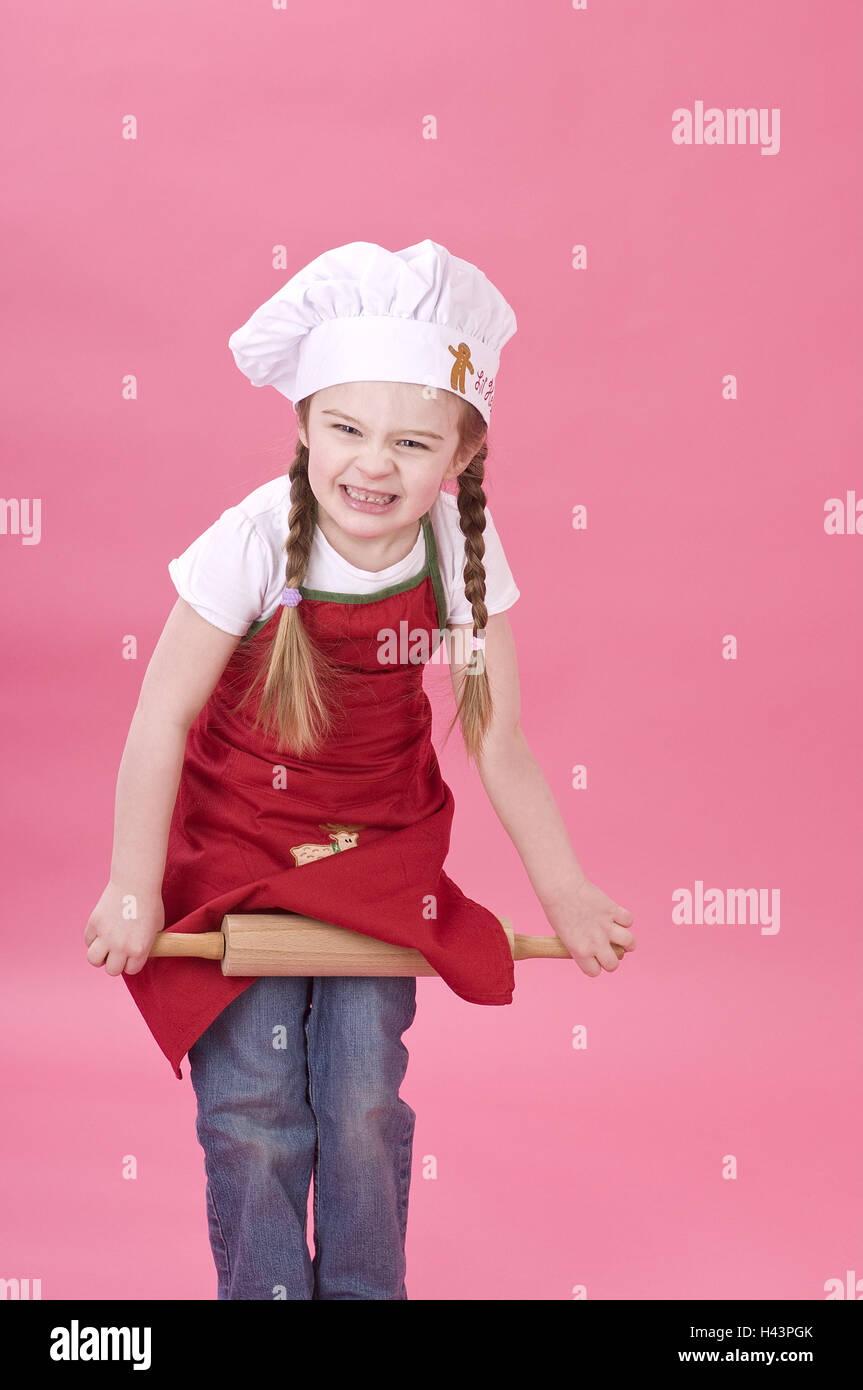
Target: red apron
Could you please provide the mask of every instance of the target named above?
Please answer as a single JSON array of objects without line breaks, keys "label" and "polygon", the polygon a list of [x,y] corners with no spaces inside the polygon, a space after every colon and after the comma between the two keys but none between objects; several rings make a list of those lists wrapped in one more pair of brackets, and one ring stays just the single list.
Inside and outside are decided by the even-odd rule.
[{"label": "red apron", "polygon": [[[454,803],[431,744],[431,708],[422,684],[422,663],[407,659],[420,631],[427,633],[424,655],[434,652],[446,623],[446,607],[429,513],[422,518],[427,562],[419,575],[371,594],[336,594],[303,588],[298,613],[316,644],[348,668],[339,691],[336,728],[312,759],[294,760],[277,751],[253,724],[254,699],[239,716],[231,711],[257,668],[233,655],[209,699],[190,728],[170,830],[162,891],[166,929],[187,933],[218,930],[226,912],[291,911],[420,951],[457,996],[476,1004],[511,1004],[515,970],[506,936],[495,914],[464,895],[442,870],[449,848]],[[216,1017],[258,977],[224,977],[218,962],[184,957],[153,957],[136,975],[122,975],[150,1030],[180,1080],[180,1060]],[[240,645],[256,644],[255,655],[270,648],[282,607],[268,620],[252,626]],[[393,664],[379,661],[381,628],[404,633]]]}]

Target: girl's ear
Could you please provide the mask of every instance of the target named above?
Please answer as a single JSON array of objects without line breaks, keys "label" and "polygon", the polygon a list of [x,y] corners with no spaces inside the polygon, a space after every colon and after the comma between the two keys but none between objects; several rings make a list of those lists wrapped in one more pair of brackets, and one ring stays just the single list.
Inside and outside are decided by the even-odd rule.
[{"label": "girl's ear", "polygon": [[468,450],[464,450],[460,453],[457,451],[454,455],[443,476],[442,481],[456,478],[468,466],[470,459],[467,455]]}]

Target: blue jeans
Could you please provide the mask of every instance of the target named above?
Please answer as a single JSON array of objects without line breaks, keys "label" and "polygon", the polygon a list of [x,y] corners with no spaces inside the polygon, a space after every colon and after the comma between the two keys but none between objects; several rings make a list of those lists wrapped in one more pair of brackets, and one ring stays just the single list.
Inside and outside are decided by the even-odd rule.
[{"label": "blue jeans", "polygon": [[[217,1299],[405,1300],[405,1242],[415,1113],[398,1094],[409,1056],[400,1036],[415,1020],[416,977],[340,977],[259,977],[225,1009],[189,1050],[190,1075],[197,1099],[197,1136],[204,1151],[209,1235],[218,1278]],[[308,1194],[313,1174],[314,1259],[306,1241]]]}]

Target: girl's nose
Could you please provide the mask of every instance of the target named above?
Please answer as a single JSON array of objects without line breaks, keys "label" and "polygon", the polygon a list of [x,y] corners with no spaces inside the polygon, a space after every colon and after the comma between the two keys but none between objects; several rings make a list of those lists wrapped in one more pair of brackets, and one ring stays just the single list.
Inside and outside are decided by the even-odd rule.
[{"label": "girl's nose", "polygon": [[385,479],[394,475],[394,467],[392,459],[384,452],[377,455],[368,454],[357,458],[357,466],[360,473],[371,481],[375,479]]}]

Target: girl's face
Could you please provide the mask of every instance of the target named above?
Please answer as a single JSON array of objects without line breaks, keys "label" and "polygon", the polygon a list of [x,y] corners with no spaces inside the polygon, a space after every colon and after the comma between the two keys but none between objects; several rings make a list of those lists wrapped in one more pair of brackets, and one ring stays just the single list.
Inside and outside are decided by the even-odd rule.
[{"label": "girl's face", "polygon": [[458,446],[458,404],[452,393],[409,383],[375,381],[340,384],[315,392],[310,406],[308,436],[298,425],[300,438],[309,450],[308,477],[320,510],[342,531],[354,539],[392,538],[415,524],[435,501],[444,480],[459,475],[469,460],[455,457]]}]

